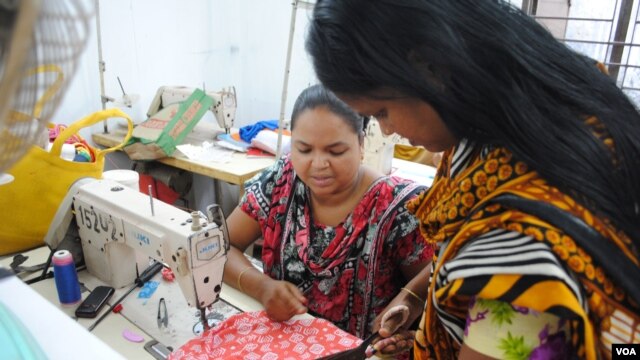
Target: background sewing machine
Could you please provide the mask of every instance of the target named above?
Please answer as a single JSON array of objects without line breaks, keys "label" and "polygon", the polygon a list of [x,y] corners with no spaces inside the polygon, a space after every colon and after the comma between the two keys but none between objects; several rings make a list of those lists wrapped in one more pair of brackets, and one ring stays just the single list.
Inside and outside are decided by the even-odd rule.
[{"label": "background sewing machine", "polygon": [[394,146],[397,144],[404,144],[409,145],[409,141],[396,134],[388,135],[384,135],[376,118],[371,118],[366,129],[364,129],[365,134],[364,141],[364,158],[363,163],[376,169],[387,175],[391,173],[392,169],[392,162],[394,155]]},{"label": "background sewing machine", "polygon": [[[212,111],[219,126],[224,129],[228,134],[234,123],[237,106],[237,99],[234,85],[219,91],[204,91],[207,95],[214,99],[214,103],[209,110]],[[147,118],[155,114],[168,105],[174,103],[184,101],[192,94],[195,89],[190,87],[178,86],[163,86],[158,89],[154,98],[151,103],[147,113]]]},{"label": "background sewing machine", "polygon": [[101,281],[117,289],[134,283],[139,264],[141,273],[148,264],[149,257],[160,261],[172,269],[187,304],[200,310],[201,320],[206,323],[206,309],[218,300],[221,290],[226,254],[229,245],[227,231],[222,212],[217,205],[208,206],[208,217],[199,212],[188,213],[180,209],[149,197],[138,191],[111,180],[99,180],[86,178],[78,181],[71,188],[59,208],[45,239],[51,249],[57,249],[62,242],[79,237],[87,270]]}]

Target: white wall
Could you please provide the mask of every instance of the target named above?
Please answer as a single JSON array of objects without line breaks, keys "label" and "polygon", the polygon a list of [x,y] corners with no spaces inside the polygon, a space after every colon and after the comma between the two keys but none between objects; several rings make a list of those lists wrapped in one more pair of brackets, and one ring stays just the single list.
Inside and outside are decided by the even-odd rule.
[{"label": "white wall", "polygon": [[[144,120],[150,103],[158,87],[165,85],[181,85],[201,87],[204,83],[207,89],[213,90],[234,84],[237,92],[238,106],[235,126],[241,127],[263,119],[275,119],[279,117],[292,6],[290,0],[100,0],[99,5],[101,25],[103,58],[106,64],[105,81],[106,95],[116,98],[123,96],[116,77],[121,79],[126,93],[140,95],[140,101],[131,108],[123,109],[136,121]],[[101,108],[97,40],[95,28],[75,77],[52,122],[69,123]],[[285,118],[289,116],[294,99],[302,89],[316,80],[306,56],[303,39],[308,19],[308,10],[298,9],[288,97]],[[82,133],[88,139],[92,131],[102,131],[101,125]],[[201,121],[214,121],[210,114]],[[117,125],[110,122],[109,127]]]},{"label": "white wall", "polygon": [[[120,78],[127,93],[140,95],[140,100],[131,108],[124,109],[137,122],[144,120],[150,103],[158,87],[165,85],[181,85],[200,87],[204,83],[208,90],[233,85],[237,88],[238,104],[235,126],[239,127],[267,119],[277,119],[280,115],[280,108],[292,6],[292,0],[99,0],[103,56],[106,65],[105,86],[107,95],[117,98],[123,96],[116,77]],[[52,121],[56,123],[70,123],[101,108],[98,63],[98,48],[94,23],[94,30],[75,77]],[[304,48],[304,38],[310,10],[298,9],[285,116],[285,120],[289,117],[294,100],[302,89],[316,81]],[[574,0],[571,16],[594,16],[588,10],[598,13],[603,12],[602,5],[613,4],[613,0]],[[209,179],[199,179],[198,196],[205,204],[211,201],[212,186]],[[130,167],[128,159],[121,153],[108,158],[106,169]],[[102,131],[102,124],[81,132],[90,142],[92,132]],[[521,6],[523,0],[509,0],[516,6]],[[592,30],[592,26],[579,28],[578,32]],[[567,31],[570,36],[577,36],[571,26]],[[215,121],[209,113],[202,121]],[[118,125],[112,121],[108,125],[113,128]]]},{"label": "white wall", "polygon": [[[569,2],[566,0],[539,0],[536,15],[542,17],[567,17],[569,14]],[[559,39],[564,39],[567,25],[567,21],[563,19],[562,20],[552,19],[539,19],[540,23],[548,29],[553,35],[555,37]]]},{"label": "white wall", "polygon": [[[144,120],[149,104],[159,86],[172,85],[200,86],[204,83],[209,90],[231,85],[236,87],[238,98],[236,126],[244,126],[259,120],[279,118],[280,107],[291,12],[291,0],[100,0],[100,10],[103,56],[106,66],[105,80],[106,94],[116,98],[122,96],[117,80],[119,75],[127,93],[140,95],[140,101],[130,109],[124,108],[136,121]],[[93,32],[75,77],[58,111],[52,120],[56,123],[69,123],[101,108],[98,63],[97,37]],[[285,119],[289,116],[294,99],[302,89],[316,80],[304,49],[304,36],[310,10],[298,9]],[[578,17],[595,17],[612,12],[613,0],[573,0],[570,15]],[[566,37],[600,39],[594,33],[602,33],[609,24],[573,26],[570,22]],[[582,45],[578,43],[571,45],[599,59],[593,52],[606,51],[604,46],[599,49],[581,49]],[[97,126],[82,133],[88,139],[92,131],[101,131],[102,126]],[[521,6],[523,0],[509,0],[516,6]],[[209,114],[202,121],[213,121],[213,117]],[[561,0],[544,0],[552,2]]]},{"label": "white wall", "polygon": [[[112,98],[123,97],[117,78],[121,80],[127,94],[139,94],[140,100],[131,108],[123,108],[136,123],[145,120],[148,107],[159,86],[167,85],[204,86],[211,91],[232,85],[236,88],[238,105],[235,126],[240,127],[262,120],[279,118],[280,113],[292,8],[291,0],[100,0],[99,7],[103,59],[106,65],[105,80],[105,93]],[[94,22],[94,30],[75,76],[52,122],[68,124],[101,108],[97,36]],[[299,8],[297,12],[285,115],[285,119],[289,118],[294,101],[301,90],[316,81],[304,48],[304,35],[311,10]],[[223,200],[217,201],[213,196],[213,179],[197,175],[194,180],[195,202],[191,207],[202,211],[212,202],[222,203],[227,215],[237,200],[237,186],[222,185]],[[105,170],[131,167],[130,161],[122,152],[107,156]],[[91,132],[103,132],[103,124],[82,131],[81,135],[91,142]],[[214,122],[213,115],[207,114],[201,121]],[[118,121],[111,120],[108,124],[110,130],[118,126]]]}]

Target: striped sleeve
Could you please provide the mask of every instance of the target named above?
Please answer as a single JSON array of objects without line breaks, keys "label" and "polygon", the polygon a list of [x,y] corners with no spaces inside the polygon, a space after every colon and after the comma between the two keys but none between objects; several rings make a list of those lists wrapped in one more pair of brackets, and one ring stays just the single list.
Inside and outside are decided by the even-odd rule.
[{"label": "striped sleeve", "polygon": [[[565,288],[565,298],[569,298],[568,304],[574,304],[574,309],[552,304],[547,310],[561,317],[568,316],[579,307],[585,309],[585,298],[579,283],[557,258],[551,249],[545,244],[523,234],[502,229],[495,229],[468,242],[455,256],[442,266],[435,278],[439,298],[446,299],[453,295],[485,296],[508,303],[522,301],[523,297],[530,296],[551,283],[555,284],[554,288]],[[436,311],[450,333],[460,342],[463,338],[464,322],[466,309],[460,309],[461,313],[452,315],[450,308],[445,310],[436,305]]]}]

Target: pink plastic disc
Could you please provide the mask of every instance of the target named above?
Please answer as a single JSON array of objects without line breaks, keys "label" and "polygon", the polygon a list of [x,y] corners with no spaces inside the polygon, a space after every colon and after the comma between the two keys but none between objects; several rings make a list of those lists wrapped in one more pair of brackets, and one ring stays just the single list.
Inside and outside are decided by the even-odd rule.
[{"label": "pink plastic disc", "polygon": [[126,329],[127,330],[124,330],[122,334],[124,338],[132,342],[136,342],[137,343],[142,342],[144,341],[144,337],[138,334]]}]

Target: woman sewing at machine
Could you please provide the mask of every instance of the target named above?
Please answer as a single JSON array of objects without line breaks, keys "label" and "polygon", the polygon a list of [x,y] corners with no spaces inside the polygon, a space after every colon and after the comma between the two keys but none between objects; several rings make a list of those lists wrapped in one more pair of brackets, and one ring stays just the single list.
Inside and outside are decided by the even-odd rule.
[{"label": "woman sewing at machine", "polygon": [[[239,205],[227,219],[231,244],[224,276],[225,283],[255,298],[263,304],[269,317],[280,322],[306,312],[328,320],[349,333],[362,337],[369,335],[379,323],[377,316],[391,305],[407,304],[410,309],[418,309],[410,315],[410,320],[417,319],[424,303],[426,289],[419,285],[427,281],[433,251],[418,232],[416,220],[407,211],[405,203],[426,189],[410,181],[384,175],[360,164],[363,158],[363,119],[330,92],[320,86],[312,86],[301,93],[294,106],[291,125],[292,137],[291,154],[280,159],[272,166],[245,184],[246,194]],[[252,266],[242,252],[260,237],[264,239],[262,254],[264,274]]]}]

